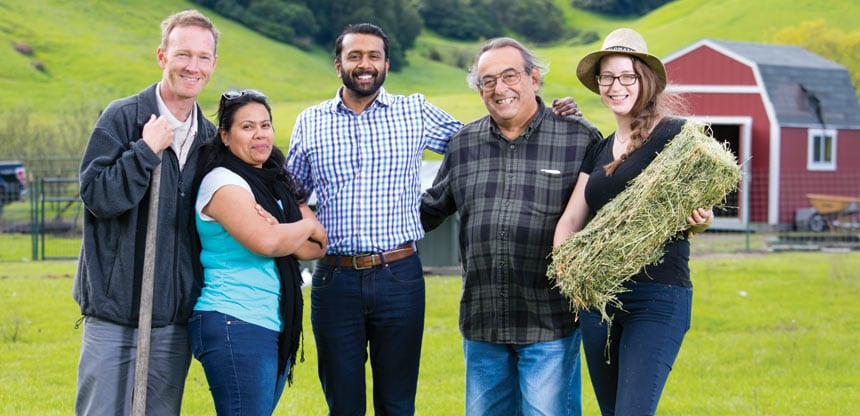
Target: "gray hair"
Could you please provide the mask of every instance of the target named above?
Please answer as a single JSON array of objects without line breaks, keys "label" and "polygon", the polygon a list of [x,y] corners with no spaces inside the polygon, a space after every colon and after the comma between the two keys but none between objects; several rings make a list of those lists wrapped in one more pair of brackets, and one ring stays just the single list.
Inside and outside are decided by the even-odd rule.
[{"label": "gray hair", "polygon": [[525,63],[525,72],[530,74],[532,70],[536,68],[540,71],[541,77],[541,86],[543,83],[543,78],[549,71],[548,65],[542,62],[527,48],[515,39],[504,37],[500,37],[489,40],[482,44],[475,57],[473,65],[469,69],[466,78],[467,83],[471,88],[478,89],[478,83],[477,64],[481,56],[488,51],[508,47],[512,47],[516,49],[520,52]]}]

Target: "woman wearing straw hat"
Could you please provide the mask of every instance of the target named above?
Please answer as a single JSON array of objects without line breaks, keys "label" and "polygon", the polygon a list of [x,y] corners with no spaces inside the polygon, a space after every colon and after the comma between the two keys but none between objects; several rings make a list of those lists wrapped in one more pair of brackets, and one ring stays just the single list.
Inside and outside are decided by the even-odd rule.
[{"label": "woman wearing straw hat", "polygon": [[[713,210],[698,208],[687,219],[691,229],[665,244],[663,262],[646,267],[624,284],[626,291],[617,296],[624,308],[606,307],[612,322],[601,322],[601,314],[593,310],[580,311],[584,351],[592,383],[602,415],[654,414],[661,394],[690,322],[692,294],[689,266],[689,232],[705,229],[713,220]],[[568,235],[582,229],[590,215],[599,210],[619,193],[651,163],[657,153],[681,131],[685,120],[668,116],[681,106],[664,92],[667,82],[666,71],[660,59],[648,53],[645,39],[632,29],[618,29],[608,35],[601,50],[590,53],[579,62],[576,75],[586,87],[600,95],[603,102],[614,114],[617,124],[615,132],[592,148],[586,157],[569,203],[556,228],[555,245],[560,245]]]}]

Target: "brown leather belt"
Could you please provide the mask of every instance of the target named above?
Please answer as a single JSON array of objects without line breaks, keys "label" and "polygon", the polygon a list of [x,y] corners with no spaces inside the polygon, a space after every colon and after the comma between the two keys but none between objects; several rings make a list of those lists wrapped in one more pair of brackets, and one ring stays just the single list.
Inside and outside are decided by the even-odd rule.
[{"label": "brown leather belt", "polygon": [[414,246],[412,242],[408,242],[403,244],[392,250],[380,253],[362,254],[353,256],[343,255],[327,255],[318,261],[321,263],[330,266],[349,267],[358,270],[368,269],[372,267],[381,265],[385,263],[390,263],[407,258],[415,254]]}]

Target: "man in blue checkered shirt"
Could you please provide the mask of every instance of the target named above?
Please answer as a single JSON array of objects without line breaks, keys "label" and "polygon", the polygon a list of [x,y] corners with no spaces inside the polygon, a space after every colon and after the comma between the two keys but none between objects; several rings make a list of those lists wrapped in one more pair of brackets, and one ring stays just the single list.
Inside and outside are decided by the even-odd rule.
[{"label": "man in blue checkered shirt", "polygon": [[553,243],[554,228],[573,190],[587,147],[601,138],[597,130],[581,118],[564,118],[554,115],[537,94],[541,85],[543,68],[530,51],[511,38],[498,38],[483,44],[469,73],[470,84],[478,90],[490,115],[468,124],[451,139],[448,151],[432,187],[421,198],[421,219],[426,229],[431,230],[457,211],[460,216],[459,240],[464,280],[459,320],[466,363],[466,415],[581,415],[580,335],[570,303],[547,278],[546,272]]},{"label": "man in blue checkered shirt", "polygon": [[325,227],[329,237],[328,255],[319,261],[313,276],[311,299],[311,317],[319,358],[319,376],[331,415],[365,414],[365,367],[369,347],[373,378],[375,415],[413,415],[424,321],[425,289],[422,266],[413,243],[424,235],[419,218],[420,181],[419,174],[423,151],[429,149],[440,154],[446,151],[449,140],[463,124],[429,102],[420,93],[407,96],[388,94],[382,86],[388,72],[388,39],[379,27],[369,24],[350,25],[336,41],[334,65],[343,84],[334,98],[307,109],[298,116],[291,139],[287,166],[308,193],[316,191],[318,219]]}]

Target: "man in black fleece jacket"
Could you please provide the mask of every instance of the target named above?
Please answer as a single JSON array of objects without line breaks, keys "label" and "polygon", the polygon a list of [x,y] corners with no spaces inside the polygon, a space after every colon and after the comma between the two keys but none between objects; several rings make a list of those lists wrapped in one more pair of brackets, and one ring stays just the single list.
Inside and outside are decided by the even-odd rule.
[{"label": "man in black fleece jacket", "polygon": [[135,95],[114,101],[103,111],[92,132],[80,167],[80,194],[85,205],[84,234],[73,294],[81,309],[84,328],[78,374],[75,413],[89,415],[130,415],[135,367],[138,317],[152,174],[160,163],[161,169],[155,257],[154,288],[148,395],[146,414],[178,416],[191,357],[186,326],[201,285],[195,274],[191,223],[194,197],[191,188],[196,171],[196,152],[203,141],[215,136],[215,126],[205,118],[195,100],[216,67],[218,32],[210,20],[195,10],[187,10],[170,16],[161,23],[162,39],[156,53],[163,75],[161,80]]}]

